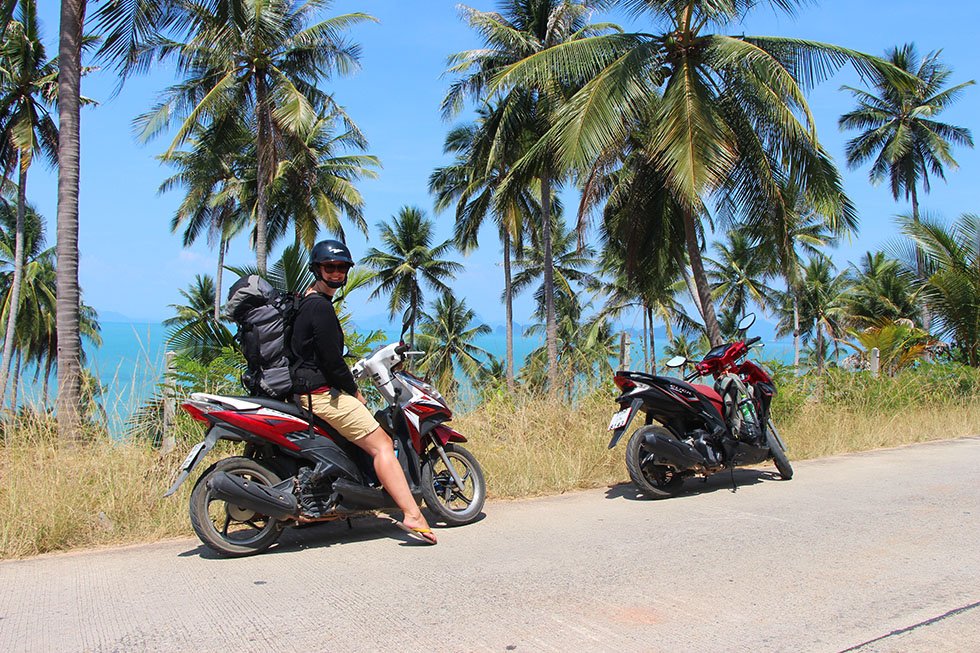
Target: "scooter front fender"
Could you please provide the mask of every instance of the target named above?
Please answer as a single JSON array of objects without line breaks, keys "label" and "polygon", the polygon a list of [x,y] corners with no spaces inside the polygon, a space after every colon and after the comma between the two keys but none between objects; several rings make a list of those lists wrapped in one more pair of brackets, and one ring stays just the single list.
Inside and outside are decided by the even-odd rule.
[{"label": "scooter front fender", "polygon": [[443,446],[450,442],[467,442],[466,437],[444,424],[440,424],[431,430],[431,437],[435,438]]}]

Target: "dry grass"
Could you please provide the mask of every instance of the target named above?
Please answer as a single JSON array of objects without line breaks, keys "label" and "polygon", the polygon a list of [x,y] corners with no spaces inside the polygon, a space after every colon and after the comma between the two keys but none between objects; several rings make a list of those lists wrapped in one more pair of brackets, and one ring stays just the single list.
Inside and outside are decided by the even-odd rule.
[{"label": "dry grass", "polygon": [[949,439],[980,434],[980,407],[971,402],[961,405],[915,406],[898,412],[859,412],[852,409],[829,409],[818,404],[808,405],[791,421],[778,426],[788,447],[790,459],[808,459],[843,453],[871,450],[936,440]]},{"label": "dry grass", "polygon": [[622,480],[625,475],[621,449],[608,451],[609,435],[605,428],[616,406],[608,398],[584,400],[579,407],[571,408],[540,398],[498,399],[455,422],[454,427],[469,439],[465,446],[478,456],[487,476],[489,496],[493,498],[515,498],[557,493],[579,488],[600,486]]},{"label": "dry grass", "polygon": [[161,458],[158,451],[146,443],[115,443],[102,439],[65,446],[58,443],[50,424],[22,419],[15,430],[8,429],[4,446],[0,447],[0,513],[5,517],[0,523],[0,558],[24,557],[56,550],[151,541],[192,533],[187,515],[187,502],[193,479],[185,483],[177,495],[168,499],[162,497],[172,480],[176,468],[189,446],[182,446],[165,458]]},{"label": "dry grass", "polygon": [[[586,400],[577,410],[551,404],[541,399],[532,399],[508,405],[500,403],[485,407],[457,421],[455,427],[471,440],[467,445],[478,457],[486,472],[490,496],[496,498],[516,498],[558,493],[574,489],[600,487],[629,480],[624,463],[626,436],[614,450],[607,450],[610,434],[605,428],[616,406],[609,398]],[[874,411],[864,406],[859,410],[808,403],[786,420],[777,423],[792,460],[796,460],[980,434],[980,408],[973,401],[953,404],[915,406],[899,411]]]},{"label": "dry grass", "polygon": [[[203,436],[200,424],[181,419],[178,449],[162,459],[150,445],[138,442],[114,443],[101,439],[71,446],[58,445],[50,422],[23,420],[6,428],[0,446],[0,558],[19,558],[51,551],[149,541],[192,534],[187,515],[188,496],[195,478],[189,479],[175,497],[161,497],[172,481],[175,469],[191,445]],[[485,469],[491,498],[514,498],[558,493],[580,488],[599,487],[627,480],[622,443],[610,452],[605,426],[616,407],[609,393],[601,393],[572,408],[540,398],[497,399],[456,421],[453,425],[470,439],[468,446],[479,458]],[[872,408],[863,402],[856,407],[805,402],[777,421],[793,460],[978,434],[980,409],[973,400],[913,405],[902,410]],[[206,465],[238,449],[227,447],[210,454]]]}]

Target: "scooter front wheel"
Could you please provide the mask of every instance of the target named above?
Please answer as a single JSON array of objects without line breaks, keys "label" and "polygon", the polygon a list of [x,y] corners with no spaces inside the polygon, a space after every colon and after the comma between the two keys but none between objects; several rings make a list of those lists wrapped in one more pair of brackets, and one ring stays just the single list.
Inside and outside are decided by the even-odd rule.
[{"label": "scooter front wheel", "polygon": [[447,444],[444,448],[445,454],[462,481],[462,487],[458,487],[449,469],[435,448],[431,449],[421,471],[421,490],[426,506],[444,522],[452,526],[468,524],[475,520],[481,513],[486,497],[486,484],[482,468],[472,453],[459,445]]},{"label": "scooter front wheel", "polygon": [[788,480],[792,478],[794,472],[789,460],[785,452],[782,441],[771,420],[767,424],[766,437],[768,446],[769,446],[773,461],[780,475],[783,480]]},{"label": "scooter front wheel", "polygon": [[240,557],[260,553],[277,541],[282,531],[282,526],[276,519],[213,497],[207,482],[221,471],[270,486],[280,483],[278,476],[252,459],[237,456],[221,460],[201,475],[194,487],[190,499],[190,518],[193,529],[205,545],[225,557]]}]

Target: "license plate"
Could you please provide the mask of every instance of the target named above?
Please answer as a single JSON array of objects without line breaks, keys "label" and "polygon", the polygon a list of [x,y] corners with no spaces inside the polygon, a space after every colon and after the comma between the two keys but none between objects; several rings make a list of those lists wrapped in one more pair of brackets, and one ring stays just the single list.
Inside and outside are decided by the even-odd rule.
[{"label": "license plate", "polygon": [[190,468],[197,456],[204,447],[206,442],[200,442],[192,448],[188,455],[183,462],[179,468],[183,470],[187,470]]},{"label": "license plate", "polygon": [[614,430],[622,428],[628,421],[633,408],[629,407],[619,411],[613,415],[608,427],[608,430]]}]

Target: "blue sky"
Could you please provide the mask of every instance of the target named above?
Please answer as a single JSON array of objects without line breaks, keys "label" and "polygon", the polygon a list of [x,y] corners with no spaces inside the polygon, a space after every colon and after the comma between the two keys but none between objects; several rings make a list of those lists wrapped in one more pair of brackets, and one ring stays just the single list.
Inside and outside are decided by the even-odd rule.
[{"label": "blue sky", "polygon": [[[179,198],[177,192],[159,196],[156,189],[169,172],[154,159],[170,143],[164,137],[139,145],[131,127],[132,119],[153,104],[159,92],[175,79],[166,69],[132,80],[113,98],[115,77],[106,69],[83,79],[83,94],[99,101],[100,106],[83,110],[80,212],[80,278],[85,301],[98,309],[105,321],[122,315],[139,320],[157,321],[171,315],[168,305],[179,301],[178,291],[202,273],[214,274],[216,256],[203,241],[188,250],[168,228]],[[476,35],[459,18],[456,2],[439,0],[339,0],[329,14],[365,10],[381,22],[358,27],[350,35],[363,46],[362,70],[353,76],[325,83],[368,135],[370,153],[380,156],[383,166],[378,179],[361,183],[372,238],[376,242],[376,225],[405,205],[419,205],[432,215],[432,201],[426,190],[430,171],[450,160],[441,151],[448,124],[442,121],[438,108],[449,82],[442,75],[448,54],[481,45]],[[940,5],[913,1],[869,1],[823,0],[803,10],[794,19],[762,7],[734,32],[805,37],[880,55],[889,47],[914,40],[921,53],[942,48],[944,62],[954,69],[953,83],[980,78],[980,52],[976,37],[980,8],[974,0],[953,0]],[[843,153],[847,135],[838,133],[837,118],[854,104],[839,86],[861,84],[851,70],[845,70],[809,94],[821,141],[842,168],[846,189],[862,217],[859,235],[833,253],[839,267],[896,237],[892,216],[910,209],[893,201],[887,188],[869,186],[866,170],[844,170]],[[462,260],[467,270],[452,285],[485,322],[497,325],[504,320],[498,298],[502,284],[499,245],[489,230],[481,238],[481,249]],[[961,149],[954,153],[961,165],[921,199],[922,208],[950,220],[964,212],[980,212],[976,190],[980,175],[980,152]],[[54,244],[56,205],[56,175],[40,163],[32,168],[27,195],[49,222],[48,242]],[[979,139],[980,87],[974,87],[940,119],[970,128]],[[57,51],[58,1],[40,0],[40,14],[50,54]],[[382,301],[368,302],[366,292],[351,298],[355,317],[376,317],[386,312]],[[228,262],[233,265],[255,262],[244,236],[233,242]],[[616,14],[596,17],[640,30],[655,29],[646,16],[635,20]],[[445,239],[451,235],[452,217],[449,211],[437,217],[437,233]],[[358,232],[349,228],[349,242],[357,257],[369,246]],[[530,322],[531,299],[519,299],[515,316],[518,322]],[[467,3],[479,9],[494,9],[493,0]],[[576,205],[571,194],[565,204]]]}]

